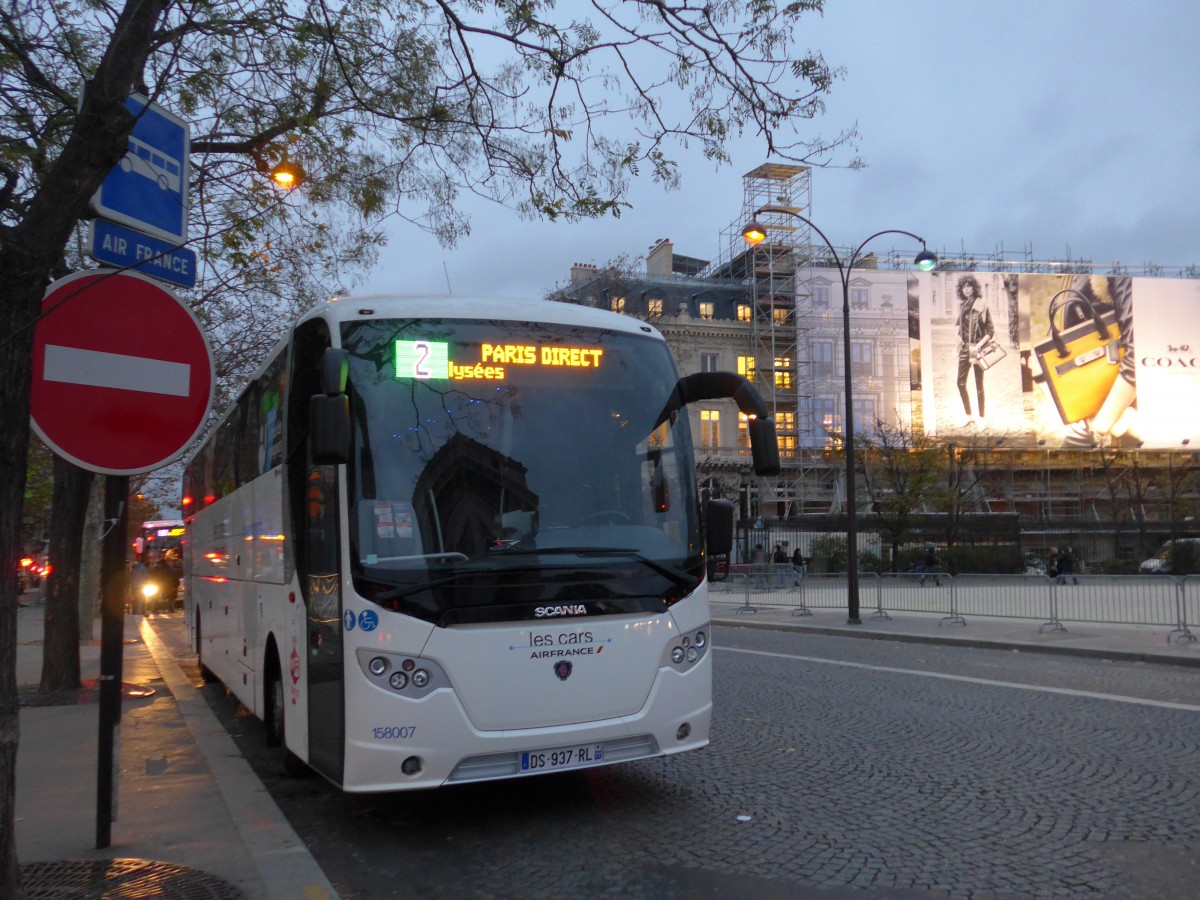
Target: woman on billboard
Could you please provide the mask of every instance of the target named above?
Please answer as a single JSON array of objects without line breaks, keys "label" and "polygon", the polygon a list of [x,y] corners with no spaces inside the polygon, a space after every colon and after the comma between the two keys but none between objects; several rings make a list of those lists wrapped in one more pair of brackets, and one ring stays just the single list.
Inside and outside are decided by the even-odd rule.
[{"label": "woman on billboard", "polygon": [[[959,302],[959,313],[956,323],[959,339],[957,384],[968,426],[972,423],[982,425],[985,416],[984,367],[980,358],[980,350],[986,344],[994,340],[994,327],[990,311],[983,299],[980,284],[975,276],[969,275],[959,281],[956,291]],[[973,417],[971,402],[967,387],[968,374],[973,368],[977,399],[978,417]]]}]

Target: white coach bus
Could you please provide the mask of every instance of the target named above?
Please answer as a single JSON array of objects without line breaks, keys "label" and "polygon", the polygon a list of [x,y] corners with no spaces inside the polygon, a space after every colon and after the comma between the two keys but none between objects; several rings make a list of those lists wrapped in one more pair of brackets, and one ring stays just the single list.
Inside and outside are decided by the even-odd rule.
[{"label": "white coach bus", "polygon": [[187,626],[204,673],[216,676],[259,718],[289,769],[307,765],[346,791],[404,790],[609,764],[696,749],[709,742],[711,670],[705,552],[728,553],[732,538],[732,504],[710,500],[702,523],[685,403],[731,397],[748,416],[756,471],[778,472],[774,425],[753,386],[732,373],[701,373],[680,379],[661,334],[636,319],[565,303],[450,297],[336,299],[302,317],[188,464],[184,484]]}]

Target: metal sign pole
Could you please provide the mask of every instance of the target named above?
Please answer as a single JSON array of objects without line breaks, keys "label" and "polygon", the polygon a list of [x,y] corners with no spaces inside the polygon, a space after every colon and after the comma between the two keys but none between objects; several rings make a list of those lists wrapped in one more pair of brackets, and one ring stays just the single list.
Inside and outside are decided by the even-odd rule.
[{"label": "metal sign pole", "polygon": [[98,765],[97,796],[96,849],[105,849],[111,846],[111,823],[117,819],[117,797],[119,762],[119,728],[121,713],[121,694],[125,601],[127,589],[127,577],[125,569],[125,547],[128,520],[127,505],[129,477],[109,475],[105,483],[105,529],[102,547],[101,653],[100,658]]}]

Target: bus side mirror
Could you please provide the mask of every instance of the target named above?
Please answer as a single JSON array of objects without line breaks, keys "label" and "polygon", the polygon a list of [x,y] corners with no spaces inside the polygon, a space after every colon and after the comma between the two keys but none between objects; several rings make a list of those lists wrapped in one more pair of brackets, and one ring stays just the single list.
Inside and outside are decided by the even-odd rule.
[{"label": "bus side mirror", "polygon": [[310,448],[313,461],[319,465],[343,464],[349,462],[351,429],[349,398],[343,393],[334,397],[322,394],[312,395],[310,402]]},{"label": "bus side mirror", "polygon": [[734,514],[732,501],[723,499],[714,499],[707,502],[705,510],[706,534],[706,545],[709,556],[720,555],[728,555],[732,549],[734,537]]},{"label": "bus side mirror", "polygon": [[321,388],[326,396],[334,396],[345,393],[348,380],[349,360],[349,352],[345,350],[336,348],[326,348],[322,357]]},{"label": "bus side mirror", "polygon": [[345,349],[327,348],[324,352],[321,364],[321,386],[323,393],[314,395],[310,401],[310,447],[313,460],[318,465],[349,463],[350,452],[351,424],[349,400],[345,392],[348,380],[349,354]]},{"label": "bus side mirror", "polygon": [[778,474],[781,468],[779,451],[774,420],[768,418],[751,418],[748,422],[748,431],[751,443],[752,456],[755,473],[760,476],[773,476]]}]

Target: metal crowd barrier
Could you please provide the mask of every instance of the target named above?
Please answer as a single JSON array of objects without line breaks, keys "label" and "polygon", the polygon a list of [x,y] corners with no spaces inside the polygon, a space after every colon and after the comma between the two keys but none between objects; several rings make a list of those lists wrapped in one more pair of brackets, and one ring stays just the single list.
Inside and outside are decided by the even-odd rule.
[{"label": "metal crowd barrier", "polygon": [[[1081,575],[1052,578],[1042,575],[999,575],[969,574],[953,576],[940,572],[911,572],[907,573],[859,574],[860,614],[886,619],[891,611],[941,614],[941,625],[965,625],[969,616],[1041,620],[1040,631],[1067,631],[1064,621],[1130,625],[1171,626],[1168,640],[1197,641],[1190,627],[1200,616],[1200,576],[1173,577],[1164,575],[1108,576]],[[798,575],[790,564],[744,564],[731,567],[726,581],[713,584],[713,597],[739,603],[737,613],[754,613],[760,608],[788,608],[795,615],[811,615],[812,608],[845,609],[847,601],[847,573]]]}]

